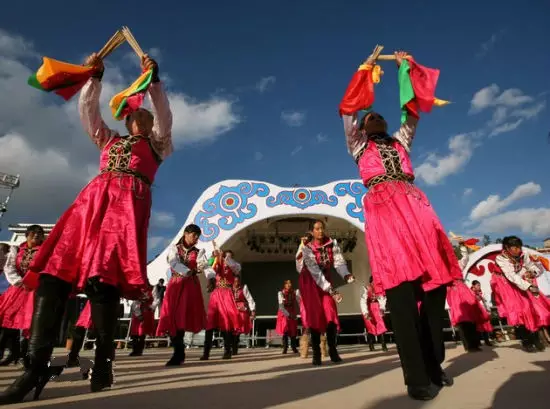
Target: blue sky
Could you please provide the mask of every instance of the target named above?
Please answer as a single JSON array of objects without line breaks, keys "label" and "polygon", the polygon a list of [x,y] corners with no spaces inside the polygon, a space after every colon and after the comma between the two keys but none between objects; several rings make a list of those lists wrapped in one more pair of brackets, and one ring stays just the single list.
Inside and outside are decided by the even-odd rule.
[{"label": "blue sky", "polygon": [[[0,20],[0,81],[4,73],[4,88],[13,93],[18,74],[8,62],[15,61],[34,71],[38,66],[37,54],[74,62],[101,46],[120,25],[129,25],[141,46],[159,57],[161,71],[176,102],[174,112],[180,119],[175,127],[178,151],[162,165],[155,184],[150,257],[177,232],[195,201],[206,187],[223,179],[257,179],[284,186],[299,185],[314,186],[337,180],[357,177],[356,165],[347,153],[337,106],[355,69],[378,42],[389,51],[403,49],[413,54],[419,63],[442,70],[437,95],[454,103],[423,117],[411,152],[419,184],[430,198],[447,229],[460,233],[489,234],[494,238],[515,232],[537,246],[550,232],[550,183],[547,178],[550,122],[548,112],[550,60],[548,49],[550,4],[541,2],[484,1],[476,3],[475,13],[464,3],[427,1],[385,2],[346,1],[344,6],[331,1],[232,1],[188,2],[160,0],[142,3],[145,13],[132,2],[95,1],[75,12],[75,1],[58,1],[59,6],[31,17],[24,2],[5,4]],[[21,88],[17,102],[20,113],[28,105],[28,114],[19,121],[0,113],[0,165],[5,172],[21,172],[24,178],[3,224],[25,221],[54,222],[88,178],[99,155],[72,121],[53,128],[46,121],[53,110],[74,119],[73,105],[62,106],[56,97]],[[375,108],[389,120],[390,128],[398,127],[399,113],[395,64],[384,63],[385,74],[376,91]],[[105,80],[117,85],[129,83],[138,71],[126,45],[110,57]],[[27,156],[30,152],[45,163],[40,175],[13,157]],[[32,115],[35,109],[47,111],[44,117]],[[50,129],[52,142],[39,130]],[[34,182],[38,190],[28,190]]]}]

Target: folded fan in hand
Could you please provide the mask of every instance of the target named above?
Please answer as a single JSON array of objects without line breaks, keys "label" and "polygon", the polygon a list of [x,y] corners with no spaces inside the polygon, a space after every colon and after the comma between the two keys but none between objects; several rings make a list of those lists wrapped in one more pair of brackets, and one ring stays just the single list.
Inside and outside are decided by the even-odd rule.
[{"label": "folded fan in hand", "polygon": [[117,120],[122,120],[129,114],[141,107],[147,90],[152,81],[153,71],[151,70],[147,70],[140,75],[128,88],[113,97],[110,102],[110,105],[113,117]]}]

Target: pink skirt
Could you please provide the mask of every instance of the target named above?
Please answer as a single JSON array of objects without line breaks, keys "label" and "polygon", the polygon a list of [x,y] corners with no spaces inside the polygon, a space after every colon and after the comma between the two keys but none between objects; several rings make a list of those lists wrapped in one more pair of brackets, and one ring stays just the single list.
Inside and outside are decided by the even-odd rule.
[{"label": "pink skirt", "polygon": [[447,301],[450,308],[450,313],[451,323],[453,326],[465,322],[469,322],[477,324],[481,324],[490,318],[486,310],[484,309],[476,298],[474,293],[461,281],[454,281],[452,285],[447,288]]},{"label": "pink skirt", "polygon": [[491,277],[491,287],[498,311],[500,317],[506,318],[508,325],[515,326],[524,325],[528,331],[534,332],[539,329],[537,314],[534,306],[530,300],[527,292],[522,291],[516,286],[511,283],[501,274],[493,273]]},{"label": "pink skirt", "polygon": [[339,332],[340,330],[340,324],[338,315],[336,302],[328,293],[323,291],[315,282],[308,270],[304,267],[304,271],[300,275],[299,282],[301,299],[303,302],[305,313],[307,317],[307,328],[322,333],[326,332],[327,323],[335,323]]},{"label": "pink skirt", "polygon": [[148,284],[146,271],[147,243],[147,236],[151,205],[151,192],[149,186],[140,180],[131,176],[115,176],[106,172],[96,177],[80,192],[75,201],[60,218],[34,258],[29,270],[38,273],[47,273],[75,285],[77,290],[82,291],[88,279],[97,276],[105,283],[119,288],[126,299],[137,299]]},{"label": "pink skirt", "polygon": [[494,329],[489,319],[480,324],[477,324],[476,327],[477,332],[483,332],[492,333]]},{"label": "pink skirt", "polygon": [[541,293],[537,296],[536,296],[530,292],[527,292],[527,295],[534,308],[536,312],[537,322],[537,327],[541,328],[542,327],[550,326],[550,299],[545,295]]},{"label": "pink skirt", "polygon": [[282,311],[279,310],[277,314],[276,328],[275,329],[277,334],[282,335],[287,335],[291,337],[297,337],[298,327],[297,319],[293,319],[284,315]]},{"label": "pink skirt", "polygon": [[237,334],[245,334],[245,335],[249,334],[252,330],[252,325],[250,315],[251,314],[247,311],[242,311],[238,310],[239,315],[240,327],[234,332]]},{"label": "pink skirt", "polygon": [[154,333],[154,312],[149,309],[145,309],[142,313],[142,320],[140,320],[136,317],[132,315],[130,331],[130,336],[152,336]]},{"label": "pink skirt", "polygon": [[168,334],[175,337],[177,331],[182,331],[194,333],[198,333],[204,329],[206,325],[206,315],[205,311],[201,285],[199,279],[196,275],[186,277],[172,277],[167,286],[161,309],[158,327],[156,332],[158,337]]},{"label": "pink skirt", "polygon": [[75,327],[82,327],[88,329],[92,328],[93,324],[92,322],[91,311],[91,306],[90,301],[87,301],[79,316],[79,317],[75,325]]},{"label": "pink skirt", "polygon": [[368,333],[376,336],[381,335],[387,332],[387,329],[384,322],[380,307],[378,302],[372,302],[368,304],[369,316],[370,320],[363,317],[366,329]]},{"label": "pink skirt", "polygon": [[[365,233],[370,265],[376,293],[380,294],[403,283],[421,279],[425,292],[451,282],[453,277],[462,277],[461,271],[454,250],[438,217],[424,193],[417,187],[409,183],[392,181],[381,183],[369,189],[363,200],[363,206],[365,218]],[[364,165],[360,161],[360,168]]]},{"label": "pink skirt", "polygon": [[211,293],[208,308],[206,329],[218,329],[223,332],[234,332],[239,329],[241,325],[239,313],[235,301],[233,291],[229,288],[222,288],[218,287]]},{"label": "pink skirt", "polygon": [[24,288],[23,286],[10,286],[3,294],[0,304],[0,327],[5,328],[22,330],[25,334],[30,330],[34,308],[34,298],[35,292]]}]

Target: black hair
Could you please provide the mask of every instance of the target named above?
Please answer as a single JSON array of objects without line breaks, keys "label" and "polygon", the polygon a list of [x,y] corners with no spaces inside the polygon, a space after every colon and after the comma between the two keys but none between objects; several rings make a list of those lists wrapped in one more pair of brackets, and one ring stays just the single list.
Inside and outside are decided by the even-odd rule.
[{"label": "black hair", "polygon": [[309,243],[310,242],[313,240],[313,234],[312,236],[311,232],[306,232],[304,238],[305,236]]},{"label": "black hair", "polygon": [[184,230],[184,233],[194,233],[198,235],[199,236],[201,236],[202,232],[201,228],[195,224],[190,224],[186,226]]},{"label": "black hair", "polygon": [[369,279],[369,283],[372,283],[373,281],[373,276],[371,275]]},{"label": "black hair", "polygon": [[165,281],[165,280],[161,278],[160,280],[159,278],[159,283],[162,283],[160,282],[164,283]]},{"label": "black hair", "polygon": [[311,226],[312,228],[312,230],[316,223],[321,223],[323,227],[326,227],[326,223],[322,220],[321,219],[317,219],[315,220],[314,220]]},{"label": "black hair", "polygon": [[502,239],[502,243],[503,249],[505,249],[511,247],[518,247],[522,248],[523,247],[523,243],[521,239],[519,237],[515,236],[507,236]]},{"label": "black hair", "polygon": [[234,256],[234,252],[230,249],[225,250],[223,251],[223,255],[224,257],[229,253],[233,256]]},{"label": "black hair", "polygon": [[0,248],[1,252],[2,252],[7,254],[10,250],[10,246],[6,243],[0,243]]},{"label": "black hair", "polygon": [[477,285],[481,283],[477,280],[473,280],[472,283],[472,285]]},{"label": "black hair", "polygon": [[30,233],[34,233],[36,235],[44,235],[45,233],[43,228],[39,225],[33,224],[35,225],[28,226],[25,233],[25,237],[28,237]]}]

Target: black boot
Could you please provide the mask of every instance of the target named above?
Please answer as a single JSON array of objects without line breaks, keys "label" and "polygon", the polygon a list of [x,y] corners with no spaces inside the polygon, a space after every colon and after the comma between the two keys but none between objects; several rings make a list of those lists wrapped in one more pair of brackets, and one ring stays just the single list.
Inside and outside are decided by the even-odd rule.
[{"label": "black boot", "polygon": [[240,335],[234,334],[233,338],[232,347],[232,353],[233,355],[237,355],[238,354],[240,339]]},{"label": "black boot", "polygon": [[231,359],[232,355],[233,337],[233,336],[232,332],[223,332],[222,334],[224,342],[224,353],[222,359]]},{"label": "black boot", "polygon": [[329,323],[327,326],[327,333],[326,331],[327,338],[327,342],[329,350],[329,357],[333,363],[337,363],[342,362],[342,360],[338,353],[336,345],[337,345],[337,326],[333,323]]},{"label": "black boot", "polygon": [[546,348],[543,342],[542,342],[540,330],[532,333],[532,343],[536,349],[537,351],[541,352],[545,351]]},{"label": "black boot", "polygon": [[381,340],[382,350],[385,352],[389,351],[388,350],[386,343],[385,336],[383,333],[381,336]]},{"label": "black boot", "polygon": [[6,335],[9,339],[10,346],[8,351],[10,351],[8,355],[4,360],[0,362],[0,367],[7,366],[11,364],[16,365],[19,361],[21,353],[20,338],[20,331],[16,329],[4,329],[7,333]]},{"label": "black boot", "polygon": [[213,330],[206,330],[205,333],[204,345],[203,350],[203,354],[200,359],[201,360],[208,360],[209,358],[213,342]]},{"label": "black boot", "polygon": [[493,344],[490,339],[489,334],[488,332],[483,332],[483,339],[486,346],[491,347],[493,346]]},{"label": "black boot", "polygon": [[176,336],[171,338],[173,349],[173,355],[170,360],[166,364],[166,366],[178,366],[182,364],[185,360],[185,352],[184,335],[184,331],[177,331]]},{"label": "black boot", "polygon": [[30,366],[30,360],[28,354],[29,343],[29,339],[25,338],[21,339],[20,344],[21,350],[20,348],[21,354],[21,359],[22,357],[24,367],[27,368]]},{"label": "black boot", "polygon": [[522,346],[525,351],[531,353],[536,352],[536,351],[531,334],[524,326],[521,326],[516,328],[516,334],[521,341]]},{"label": "black boot", "polygon": [[101,291],[98,291],[100,299],[91,298],[91,306],[92,320],[96,329],[97,336],[94,365],[92,369],[91,378],[91,392],[98,392],[111,387],[114,381],[113,364],[115,354],[114,341],[114,337],[118,320],[119,298],[113,299],[107,295],[110,291],[116,291],[116,288],[109,286],[104,286],[114,289],[103,289],[106,293],[105,298],[101,297]]},{"label": "black boot", "polygon": [[82,327],[75,327],[74,330],[71,347],[69,352],[66,366],[69,368],[79,367],[80,363],[79,354],[83,346],[86,332],[86,329]]},{"label": "black boot", "polygon": [[367,338],[370,352],[375,350],[374,341],[374,336],[371,334],[367,334]]},{"label": "black boot", "polygon": [[140,345],[139,344],[139,337],[137,336],[132,336],[131,338],[132,348],[132,352],[128,355],[131,357],[139,356],[141,355],[139,352]]},{"label": "black boot", "polygon": [[312,363],[314,366],[318,366],[322,365],[321,352],[321,348],[320,344],[321,342],[320,337],[321,337],[319,332],[312,330],[310,330],[310,335],[312,350]]},{"label": "black boot", "polygon": [[434,399],[438,395],[441,388],[433,384],[431,384],[425,387],[411,386],[407,386],[408,393],[409,397],[415,400],[419,400],[426,401]]},{"label": "black boot", "polygon": [[0,395],[0,405],[17,403],[22,402],[26,395],[34,389],[34,400],[38,399],[41,392],[51,377],[51,369],[48,365],[59,330],[60,319],[63,315],[67,297],[71,289],[71,285],[44,273],[40,278],[40,285],[35,294],[34,307],[29,344],[29,365],[21,376]]},{"label": "black boot", "polygon": [[287,354],[288,346],[288,335],[283,335],[282,339],[282,343],[283,347],[282,354]]},{"label": "black boot", "polygon": [[[139,339],[139,348],[140,356],[141,354],[142,356],[146,346],[146,337],[145,335],[141,335]],[[185,357],[185,344],[184,346],[184,359]]]},{"label": "black boot", "polygon": [[298,345],[298,341],[296,336],[290,338],[290,343],[292,351],[294,354],[298,354],[299,352],[297,347]]}]

